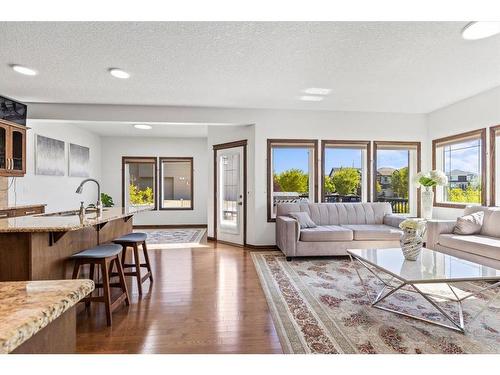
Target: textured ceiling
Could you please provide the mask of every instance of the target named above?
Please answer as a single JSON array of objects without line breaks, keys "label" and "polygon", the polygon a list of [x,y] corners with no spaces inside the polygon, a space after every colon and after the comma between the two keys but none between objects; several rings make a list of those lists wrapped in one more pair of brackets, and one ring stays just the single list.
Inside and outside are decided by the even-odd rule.
[{"label": "textured ceiling", "polygon": [[[1,22],[0,27],[0,94],[32,102],[132,104],[305,109],[421,113],[426,113],[496,86],[500,85],[500,35],[477,41],[464,41],[460,33],[466,22],[370,22],[284,23],[224,22],[99,23],[93,22],[71,23],[13,23]],[[333,92],[322,102],[304,102],[297,100],[302,90],[311,87],[331,88]],[[40,75],[33,77],[22,76],[12,71],[8,65],[15,63],[38,69]],[[107,73],[108,67],[119,67],[131,73],[130,80],[117,80]]]}]

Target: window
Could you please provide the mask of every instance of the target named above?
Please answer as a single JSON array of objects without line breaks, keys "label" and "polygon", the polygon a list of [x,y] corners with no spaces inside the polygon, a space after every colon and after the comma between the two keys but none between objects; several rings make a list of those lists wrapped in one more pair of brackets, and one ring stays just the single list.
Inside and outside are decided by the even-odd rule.
[{"label": "window", "polygon": [[485,129],[478,130],[449,137],[433,140],[433,169],[443,170],[448,178],[448,185],[444,187],[436,187],[435,202],[435,206],[450,207],[463,207],[467,204],[482,204],[486,205],[486,182],[485,163],[486,153],[485,149],[486,133]]},{"label": "window", "polygon": [[369,178],[370,174],[369,167],[370,164],[369,159],[371,150],[369,141],[330,141],[324,140],[322,144],[322,202],[332,203],[341,202],[365,202],[369,201]]},{"label": "window", "polygon": [[160,209],[165,210],[193,210],[193,158],[189,157],[183,158],[164,157],[160,159]]},{"label": "window", "polygon": [[122,157],[122,200],[125,207],[150,207],[156,209],[156,189],[157,183],[156,176],[157,162],[155,157]]},{"label": "window", "polygon": [[317,172],[316,168],[317,152],[317,140],[293,140],[281,139],[279,140],[268,140],[267,154],[268,168],[267,174],[268,192],[268,221],[274,221],[276,216],[276,205],[279,203],[292,202],[314,202],[317,198]]},{"label": "window", "polygon": [[490,142],[491,146],[490,163],[490,187],[491,191],[490,204],[492,206],[497,206],[497,203],[500,202],[500,184],[496,184],[496,180],[500,177],[500,168],[495,167],[500,163],[499,159],[500,157],[500,151],[496,148],[500,146],[500,140],[496,139],[500,136],[500,125],[498,125],[490,128]]},{"label": "window", "polygon": [[373,190],[374,202],[390,202],[394,213],[407,213],[419,216],[420,212],[420,196],[415,185],[411,183],[413,176],[420,171],[421,166],[420,151],[421,147],[420,142],[374,142],[374,163]]}]

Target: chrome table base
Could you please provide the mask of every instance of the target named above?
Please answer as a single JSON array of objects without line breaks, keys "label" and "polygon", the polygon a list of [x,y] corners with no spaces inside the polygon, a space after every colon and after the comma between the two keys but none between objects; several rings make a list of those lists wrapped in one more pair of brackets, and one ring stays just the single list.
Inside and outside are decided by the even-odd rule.
[{"label": "chrome table base", "polygon": [[[462,302],[467,299],[475,296],[487,290],[500,286],[500,281],[497,281],[490,285],[479,290],[461,297],[458,296],[453,287],[453,282],[447,281],[437,281],[431,282],[427,280],[420,282],[402,280],[391,274],[386,272],[381,268],[375,267],[354,256],[349,254],[352,264],[356,261],[377,278],[384,286],[379,292],[375,299],[371,301],[371,306],[378,309],[390,312],[408,317],[453,330],[465,334],[465,326]],[[450,324],[446,324],[379,305],[389,297],[399,291],[412,292],[418,294],[437,310]],[[453,298],[441,295],[423,292],[418,286],[424,284],[443,284],[447,286],[453,294]],[[432,297],[456,303],[458,308],[458,319],[454,319],[450,314],[441,308]],[[499,290],[482,308],[471,320],[466,323],[471,324],[500,294]],[[353,266],[355,270],[368,298],[371,298],[366,282],[361,276],[357,267]],[[391,277],[389,281],[383,280],[372,268],[380,272],[385,273]],[[396,280],[395,286],[391,283]]]}]

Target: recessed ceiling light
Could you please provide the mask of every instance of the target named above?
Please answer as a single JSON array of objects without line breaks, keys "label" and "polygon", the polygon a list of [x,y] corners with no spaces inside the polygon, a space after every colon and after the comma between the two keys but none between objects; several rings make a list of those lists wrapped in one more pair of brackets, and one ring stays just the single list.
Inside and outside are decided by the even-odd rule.
[{"label": "recessed ceiling light", "polygon": [[500,22],[485,22],[481,21],[479,22],[472,22],[465,26],[465,27],[462,31],[462,35],[464,39],[469,40],[474,40],[483,39],[500,33]]},{"label": "recessed ceiling light", "polygon": [[24,75],[34,76],[38,74],[38,72],[32,69],[19,65],[11,65],[12,69],[17,72]]},{"label": "recessed ceiling light", "polygon": [[318,102],[323,100],[324,98],[321,96],[303,95],[305,96],[302,96],[298,99],[305,101],[313,101]]},{"label": "recessed ceiling light", "polygon": [[117,68],[110,68],[109,71],[109,73],[113,76],[117,78],[124,79],[128,79],[130,76],[131,75],[127,72]]},{"label": "recessed ceiling light", "polygon": [[307,88],[309,89],[305,89],[304,92],[305,94],[318,95],[328,95],[331,93],[331,89],[325,88]]},{"label": "recessed ceiling light", "polygon": [[146,130],[148,130],[152,129],[152,126],[145,124],[136,124],[133,126],[137,129]]}]

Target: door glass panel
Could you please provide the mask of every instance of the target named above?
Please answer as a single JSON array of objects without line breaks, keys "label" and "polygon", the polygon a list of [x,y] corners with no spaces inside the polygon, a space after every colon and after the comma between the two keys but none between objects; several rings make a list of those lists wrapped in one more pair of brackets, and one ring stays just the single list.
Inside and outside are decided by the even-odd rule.
[{"label": "door glass panel", "polygon": [[0,127],[0,168],[5,170],[6,166],[6,129],[2,127]]},{"label": "door glass panel", "polygon": [[239,154],[226,154],[221,156],[219,160],[220,180],[219,201],[221,202],[219,211],[220,219],[220,229],[224,232],[234,234],[239,234],[240,232],[239,212],[242,199],[240,196],[240,163]]},{"label": "door glass panel", "polygon": [[23,133],[22,133],[18,131],[13,131],[12,134],[12,152],[13,164],[12,168],[15,170],[22,170],[23,166]]}]

